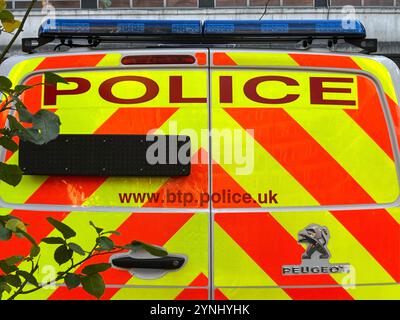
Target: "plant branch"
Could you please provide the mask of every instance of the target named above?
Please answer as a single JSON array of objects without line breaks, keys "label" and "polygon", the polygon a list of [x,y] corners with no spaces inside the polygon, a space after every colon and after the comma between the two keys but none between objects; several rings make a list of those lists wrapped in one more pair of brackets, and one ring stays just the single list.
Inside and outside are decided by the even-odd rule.
[{"label": "plant branch", "polygon": [[6,55],[9,51],[18,37],[19,35],[23,30],[24,25],[29,15],[37,0],[31,0],[31,2],[25,13],[20,25],[17,30],[13,36],[11,40],[8,44],[4,49],[0,56],[0,63],[3,61]]},{"label": "plant branch", "polygon": [[64,278],[66,274],[70,273],[69,272],[95,256],[99,256],[109,254],[117,253],[123,251],[123,249],[120,249],[101,253],[93,254],[94,253],[97,246],[97,243],[96,245],[88,254],[85,258],[78,262],[73,265],[72,265],[53,280],[49,281],[45,284],[40,284],[38,287],[30,289],[31,290],[23,291],[22,290],[17,294],[28,294],[36,291],[42,288],[46,285],[56,282]]}]

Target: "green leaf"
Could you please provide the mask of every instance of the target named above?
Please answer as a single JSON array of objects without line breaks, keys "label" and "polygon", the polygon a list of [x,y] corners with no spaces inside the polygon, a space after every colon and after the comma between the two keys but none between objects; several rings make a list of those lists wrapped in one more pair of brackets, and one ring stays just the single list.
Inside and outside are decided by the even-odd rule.
[{"label": "green leaf", "polygon": [[10,185],[14,186],[18,185],[22,178],[23,173],[19,166],[2,163],[0,163],[0,179]]},{"label": "green leaf", "polygon": [[16,104],[16,109],[17,109],[20,121],[23,122],[32,123],[33,119],[33,115],[22,103],[18,102]]},{"label": "green leaf", "polygon": [[89,275],[97,273],[106,271],[107,270],[111,267],[111,264],[109,263],[98,263],[100,264],[95,264],[89,265],[83,268],[82,273]]},{"label": "green leaf", "polygon": [[20,27],[21,23],[21,21],[17,20],[13,20],[5,19],[7,20],[1,19],[1,21],[3,25],[4,30],[9,33],[13,32],[14,31]]},{"label": "green leaf", "polygon": [[15,233],[20,230],[25,231],[26,231],[26,229],[25,225],[21,220],[17,219],[13,218],[15,219],[11,219],[6,222],[5,227]]},{"label": "green leaf", "polygon": [[80,276],[75,274],[69,273],[64,277],[64,281],[69,290],[77,287],[81,284]]},{"label": "green leaf", "polygon": [[4,260],[5,261],[7,265],[12,266],[10,265],[14,265],[22,261],[23,259],[24,261],[24,256],[14,256],[10,257]]},{"label": "green leaf", "polygon": [[139,241],[136,240],[131,242],[131,244],[127,246],[122,247],[126,249],[135,250],[142,249],[155,256],[160,256],[160,257],[168,255],[168,252],[162,248],[149,244]]},{"label": "green leaf", "polygon": [[65,242],[65,240],[63,238],[59,237],[46,237],[41,240],[41,242],[43,242],[47,244],[64,244]]},{"label": "green leaf", "polygon": [[99,274],[95,273],[84,277],[82,277],[81,282],[84,290],[88,293],[94,296],[99,299],[104,293],[105,289],[105,285],[103,279]]},{"label": "green leaf", "polygon": [[45,83],[48,84],[52,84],[61,83],[68,84],[68,82],[62,77],[54,73],[50,72],[46,72],[44,73]]},{"label": "green leaf", "polygon": [[60,265],[61,265],[67,262],[72,258],[73,253],[74,252],[65,245],[61,245],[55,250],[54,254],[54,258],[56,262]]},{"label": "green leaf", "polygon": [[11,266],[6,263],[5,260],[0,260],[0,269],[6,274],[8,274],[17,270],[19,269],[14,265],[11,265]]},{"label": "green leaf", "polygon": [[7,283],[3,282],[1,282],[0,285],[0,292],[7,291],[5,292],[9,293],[13,290],[12,289]]},{"label": "green leaf", "polygon": [[8,10],[3,9],[3,10],[0,11],[0,19],[3,20],[12,20],[10,21],[14,20],[14,15]]},{"label": "green leaf", "polygon": [[96,232],[99,234],[105,229],[101,228],[100,228],[94,225],[94,224],[91,220],[89,223],[94,229],[95,227]]},{"label": "green leaf", "polygon": [[14,116],[10,115],[7,116],[7,117],[9,124],[9,126],[11,130],[16,132],[18,135],[23,134],[26,130]]},{"label": "green leaf", "polygon": [[11,230],[10,230],[6,228],[1,224],[0,225],[0,240],[2,241],[6,241],[10,239],[11,239],[12,235],[12,234]]},{"label": "green leaf", "polygon": [[[6,77],[4,76],[0,76],[0,90],[4,91],[8,91],[12,86],[12,82]],[[0,12],[0,20],[1,18],[1,13],[4,11]]]},{"label": "green leaf", "polygon": [[18,275],[22,277],[27,281],[37,287],[39,286],[37,279],[31,274],[23,270],[19,270],[15,273]]},{"label": "green leaf", "polygon": [[77,244],[72,242],[68,244],[68,247],[72,250],[78,254],[83,255],[81,256],[85,255],[85,251]]},{"label": "green leaf", "polygon": [[35,246],[37,246],[37,244],[34,238],[25,231],[20,229],[17,229],[17,237],[20,234],[27,239]]},{"label": "green leaf", "polygon": [[101,234],[105,234],[103,235],[107,234],[111,234],[118,235],[118,236],[122,234],[121,233],[117,231],[111,230],[110,231],[106,231]]},{"label": "green leaf", "polygon": [[17,275],[8,275],[4,277],[7,283],[16,288],[20,287],[21,285],[21,281],[19,276]]},{"label": "green leaf", "polygon": [[21,93],[32,88],[33,88],[33,86],[23,85],[16,85],[14,88],[15,91],[20,94]]},{"label": "green leaf", "polygon": [[7,5],[6,0],[0,0],[0,10],[2,10],[6,9]]},{"label": "green leaf", "polygon": [[96,250],[108,251],[113,249],[114,247],[115,246],[113,241],[107,237],[101,236],[96,239],[96,243],[97,243],[99,247],[95,249],[98,249]]},{"label": "green leaf", "polygon": [[32,246],[30,252],[30,257],[33,257],[31,258],[38,256],[40,252],[40,247],[38,246]]},{"label": "green leaf", "polygon": [[0,145],[9,150],[13,152],[17,151],[18,149],[18,145],[11,139],[5,136],[1,136],[3,137],[0,137]]},{"label": "green leaf", "polygon": [[64,238],[67,239],[76,236],[76,232],[71,228],[65,224],[51,217],[48,217],[47,219],[51,225],[52,224],[59,232],[61,232]]},{"label": "green leaf", "polygon": [[58,136],[60,128],[61,123],[59,117],[51,111],[42,109],[32,116],[31,123],[32,121],[32,127],[28,128],[20,129],[16,131],[17,134],[22,140],[31,142],[35,144],[41,145],[53,140]]}]

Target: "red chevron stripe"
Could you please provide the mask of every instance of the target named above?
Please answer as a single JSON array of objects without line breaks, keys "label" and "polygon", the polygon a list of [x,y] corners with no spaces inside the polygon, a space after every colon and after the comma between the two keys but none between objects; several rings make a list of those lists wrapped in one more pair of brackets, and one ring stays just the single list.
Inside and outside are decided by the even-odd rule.
[{"label": "red chevron stripe", "polygon": [[[282,265],[298,263],[301,256],[304,250],[288,232],[268,213],[243,213],[239,214],[216,214],[215,220],[238,244],[272,279],[278,286],[291,285],[296,286],[303,285],[338,284],[330,275],[283,276],[281,269]],[[227,183],[233,191],[241,194],[245,192],[220,166],[215,164],[212,169],[221,179],[215,184],[222,184],[216,188],[223,188]],[[318,289],[320,299],[351,299],[351,296],[342,288],[337,288],[334,290]],[[304,292],[290,291],[284,290],[292,299],[303,299]],[[218,266],[215,271],[218,272]]]},{"label": "red chevron stripe", "polygon": [[[104,182],[104,178],[92,177],[56,177],[54,176],[47,179],[32,195],[26,202],[26,204],[67,204],[80,205]],[[31,236],[38,241],[45,237],[54,229],[51,224],[44,220],[48,217],[52,217],[59,220],[64,219],[68,214],[68,212],[36,211],[19,210],[12,210],[11,215],[18,217],[28,224],[28,231]],[[28,240],[15,237],[5,243],[1,243],[0,258],[4,258],[13,255],[27,255],[31,246]]]},{"label": "red chevron stripe", "polygon": [[67,54],[69,55],[55,56],[48,56],[37,66],[35,70],[57,69],[61,69],[91,67],[95,66],[104,58],[105,54],[85,54],[75,55]]},{"label": "red chevron stripe", "polygon": [[111,116],[96,130],[95,134],[147,134],[150,130],[159,128],[164,123],[179,109],[177,108],[120,108]]},{"label": "red chevron stripe", "polygon": [[388,130],[379,95],[377,93],[376,87],[372,81],[364,77],[358,76],[358,89],[359,109],[355,110],[347,109],[345,111],[381,148],[393,160],[393,151],[390,139],[388,135]]},{"label": "red chevron stripe", "polygon": [[[362,76],[358,76],[358,96],[360,109],[356,110],[345,110],[362,129],[393,159],[393,152],[390,141],[387,135],[387,130],[386,121],[383,112],[380,99],[377,93],[377,90],[373,82],[368,78]],[[324,68],[322,67],[331,68],[354,69],[360,70],[359,66],[351,57],[330,55],[302,54],[289,54],[300,66]]]},{"label": "red chevron stripe", "polygon": [[309,67],[328,68],[356,69],[360,69],[358,65],[354,62],[352,58],[345,56],[336,55],[328,54],[330,55],[318,54],[301,54],[293,53],[288,55],[292,58],[301,66]]},{"label": "red chevron stripe", "polygon": [[[175,300],[207,300],[208,298],[208,289],[195,289],[185,288],[185,289],[181,291],[177,297],[176,296]],[[196,278],[196,279],[191,282],[189,286],[192,287],[207,286],[208,284],[208,278],[202,273],[200,273]]]},{"label": "red chevron stripe", "polygon": [[[228,109],[228,113],[245,128],[255,128],[255,139],[321,204],[348,204],[375,203],[372,199],[350,175],[315,141],[313,137],[282,109],[258,109],[252,111],[248,109]],[[398,262],[400,258],[400,244],[398,240],[400,233],[400,226],[389,213],[384,210],[371,210],[367,211],[331,212],[357,239],[393,277],[396,281],[400,280],[400,270]],[[253,115],[257,111],[257,118]]]}]

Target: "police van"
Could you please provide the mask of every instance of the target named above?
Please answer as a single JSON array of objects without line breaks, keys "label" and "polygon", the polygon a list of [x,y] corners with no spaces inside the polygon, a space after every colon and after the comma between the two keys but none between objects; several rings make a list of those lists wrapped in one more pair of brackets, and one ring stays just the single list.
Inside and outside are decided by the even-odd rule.
[{"label": "police van", "polygon": [[[2,152],[2,161],[20,166],[25,173],[21,183],[15,188],[2,183],[0,187],[2,213],[18,216],[28,224],[29,233],[36,239],[58,235],[46,221],[47,216],[62,221],[78,231],[77,241],[84,247],[92,244],[96,236],[89,223],[121,232],[110,236],[117,244],[135,239],[166,248],[168,256],[157,257],[145,252],[124,252],[96,257],[95,262],[110,262],[112,267],[103,274],[106,287],[103,299],[400,299],[400,212],[399,207],[400,71],[392,60],[372,53],[376,50],[376,40],[367,38],[365,28],[360,21],[318,20],[205,21],[91,20],[49,19],[41,25],[38,38],[24,39],[23,48],[28,54],[11,57],[0,66],[0,73],[18,84],[32,85],[43,82],[45,72],[54,72],[68,82],[35,87],[20,97],[32,113],[45,108],[59,115],[61,122],[60,135],[48,144],[39,146],[21,142],[19,153]],[[71,290],[61,284],[25,295],[24,299],[91,299],[81,287]],[[29,250],[27,242],[17,238],[0,244],[1,256]],[[44,242],[41,246],[41,264],[59,270],[53,259],[54,248]],[[39,47],[55,43],[60,51],[42,53]],[[353,50],[339,50],[345,43]]]}]

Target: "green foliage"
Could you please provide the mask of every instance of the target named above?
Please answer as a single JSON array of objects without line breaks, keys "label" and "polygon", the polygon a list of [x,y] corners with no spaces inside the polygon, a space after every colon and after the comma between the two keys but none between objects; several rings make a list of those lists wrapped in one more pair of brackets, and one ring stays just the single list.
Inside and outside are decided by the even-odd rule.
[{"label": "green foliage", "polygon": [[[0,146],[12,152],[18,151],[18,145],[13,137],[17,137],[24,141],[28,141],[39,145],[47,143],[58,136],[61,123],[59,117],[49,110],[40,110],[34,114],[30,112],[21,99],[21,95],[37,85],[43,85],[43,83],[39,83],[34,86],[29,86],[17,84],[13,87],[11,80],[4,76],[0,76],[0,91],[3,96],[0,112],[9,112],[7,116],[8,123],[8,127],[0,129]],[[19,166],[0,162],[0,180],[15,187],[21,181],[23,173]],[[45,72],[44,76],[46,85],[55,85],[60,82],[67,83],[64,79],[58,75],[50,72]],[[0,238],[5,235],[0,228]],[[26,128],[23,123],[30,124]],[[0,9],[1,7],[1,0],[0,1]],[[1,21],[1,14],[4,10],[0,14]]]},{"label": "green foliage", "polygon": [[80,281],[81,281],[83,288],[85,291],[99,299],[104,293],[105,289],[105,284],[103,279],[100,274],[96,273],[91,274],[86,276],[82,276]]},{"label": "green foliage", "polygon": [[[168,253],[163,249],[140,241],[135,240],[125,245],[117,245],[107,235],[113,235],[118,236],[119,232],[112,230],[107,231],[91,222],[90,225],[96,233],[95,241],[91,250],[86,251],[77,243],[70,240],[77,235],[76,231],[66,224],[50,217],[46,219],[55,229],[59,234],[41,239],[42,243],[49,245],[48,250],[54,249],[53,259],[60,266],[60,270],[55,278],[45,283],[40,283],[36,277],[35,273],[38,269],[40,260],[40,248],[35,240],[29,235],[25,224],[19,219],[13,216],[0,216],[0,240],[9,240],[13,234],[26,238],[32,245],[29,256],[25,257],[16,255],[0,261],[0,300],[4,295],[13,300],[18,295],[34,291],[39,290],[49,283],[58,282],[62,282],[71,290],[80,286],[88,293],[99,299],[104,294],[105,288],[104,281],[101,274],[111,268],[111,263],[102,263],[88,264],[89,260],[98,255],[107,255],[127,250],[136,250],[143,249],[156,256],[163,256]],[[26,290],[24,289],[27,284],[33,285],[34,289]],[[31,267],[30,271],[26,271],[26,263],[30,263]],[[81,265],[85,265],[79,273],[77,271]]]},{"label": "green foliage", "polygon": [[[92,249],[85,251],[79,243],[69,240],[77,236],[76,231],[64,223],[50,217],[46,220],[59,232],[59,235],[41,239],[41,243],[49,245],[45,250],[54,250],[53,259],[59,266],[60,270],[54,278],[42,283],[38,280],[37,276],[40,264],[41,249],[35,239],[30,235],[26,224],[18,218],[10,215],[0,216],[0,241],[8,241],[14,237],[23,238],[31,244],[28,256],[14,255],[0,261],[0,300],[4,298],[12,300],[18,296],[39,290],[51,283],[63,283],[71,290],[80,286],[88,293],[99,299],[105,292],[105,284],[101,274],[112,266],[108,263],[87,264],[89,260],[96,256],[131,250],[143,249],[156,256],[162,256],[167,254],[165,250],[136,240],[124,245],[116,245],[109,235],[119,236],[119,232],[112,230],[106,231],[90,222],[90,226],[94,228],[96,236]],[[54,139],[58,136],[61,123],[59,117],[48,110],[43,110],[33,113],[24,105],[22,95],[34,87],[43,85],[54,86],[58,83],[68,83],[65,79],[58,75],[50,72],[44,72],[44,82],[29,86],[21,84],[13,84],[11,80],[4,76],[0,76],[0,91],[2,98],[0,106],[0,112],[7,112],[7,126],[0,129],[0,146],[13,153],[18,150],[17,138],[37,144],[44,144]],[[12,39],[0,55],[0,63],[4,60],[5,56],[20,33],[28,15],[37,0],[31,1],[22,21],[16,20],[11,12],[6,9],[6,0],[0,0],[0,31],[11,33],[15,31]],[[22,180],[23,171],[16,165],[0,162],[0,180],[12,186],[16,186]],[[111,0],[102,0],[106,8],[111,4]],[[77,272],[83,264],[85,264],[81,272]],[[29,284],[29,289],[25,288]]]},{"label": "green foliage", "polygon": [[50,225],[51,224],[63,235],[64,239],[68,239],[72,237],[76,236],[76,232],[68,226],[65,224],[61,222],[50,217],[46,219],[49,221]]}]

